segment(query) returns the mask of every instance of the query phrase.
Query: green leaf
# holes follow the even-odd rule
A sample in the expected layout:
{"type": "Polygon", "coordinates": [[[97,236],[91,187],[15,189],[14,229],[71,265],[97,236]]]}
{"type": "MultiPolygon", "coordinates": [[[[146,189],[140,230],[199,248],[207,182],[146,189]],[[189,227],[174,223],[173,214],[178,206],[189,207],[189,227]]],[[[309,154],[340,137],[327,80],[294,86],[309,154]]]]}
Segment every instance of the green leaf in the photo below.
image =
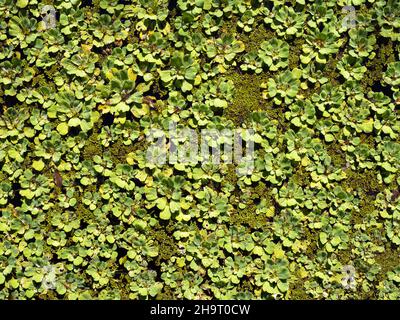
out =
{"type": "Polygon", "coordinates": [[[359,126],[361,130],[367,133],[371,133],[373,131],[373,127],[374,123],[372,118],[368,120],[366,120],[361,124],[359,126]]]}
{"type": "Polygon", "coordinates": [[[192,84],[188,83],[190,82],[184,81],[183,80],[182,86],[182,88],[181,86],[183,92],[186,92],[192,90],[193,88],[192,84]]]}
{"type": "Polygon", "coordinates": [[[171,217],[171,213],[169,207],[170,206],[166,206],[160,213],[160,218],[163,220],[169,220],[171,217]]]}
{"type": "Polygon", "coordinates": [[[158,248],[154,246],[155,247],[149,247],[147,253],[147,255],[151,257],[155,257],[158,256],[158,248]]]}
{"type": "Polygon", "coordinates": [[[169,70],[162,70],[164,71],[159,71],[160,78],[162,81],[167,83],[171,81],[172,80],[171,71],[169,70]]]}
{"type": "Polygon", "coordinates": [[[32,162],[32,166],[35,170],[40,171],[42,171],[45,165],[43,161],[41,160],[36,160],[32,162]]]}
{"type": "Polygon", "coordinates": [[[329,252],[334,252],[335,251],[332,245],[330,245],[332,244],[328,242],[327,244],[326,242],[326,251],[329,252]]]}
{"type": "Polygon", "coordinates": [[[398,170],[397,169],[391,166],[389,163],[385,162],[381,164],[381,167],[385,169],[386,171],[394,173],[398,170]]]}
{"type": "Polygon", "coordinates": [[[277,285],[277,286],[281,292],[287,292],[289,288],[289,284],[286,282],[281,282],[279,281],[277,285]]]}
{"type": "Polygon", "coordinates": [[[20,8],[24,8],[28,5],[29,1],[27,0],[17,0],[16,6],[20,8]]]}
{"type": "Polygon", "coordinates": [[[43,282],[42,281],[44,276],[42,276],[44,275],[40,273],[36,273],[32,276],[32,280],[36,282],[37,283],[43,282]]]}
{"type": "Polygon", "coordinates": [[[67,123],[63,122],[59,124],[56,129],[57,129],[58,132],[62,135],[66,135],[68,132],[69,128],[67,123]]]}
{"type": "Polygon", "coordinates": [[[24,129],[24,133],[27,138],[31,138],[34,137],[35,133],[35,130],[34,129],[29,127],[25,127],[24,129]]]}
{"type": "Polygon", "coordinates": [[[79,256],[75,258],[73,262],[74,265],[77,266],[82,264],[83,260],[84,259],[80,256],[79,256]]]}
{"type": "Polygon", "coordinates": [[[19,281],[17,279],[13,278],[7,283],[13,288],[16,289],[19,287],[19,281]]]}
{"type": "Polygon", "coordinates": [[[80,122],[80,126],[83,132],[86,132],[90,130],[91,128],[92,130],[93,125],[92,123],[85,120],[83,120],[80,122]]]}
{"type": "Polygon", "coordinates": [[[25,294],[27,298],[32,298],[36,292],[36,290],[29,289],[25,291],[25,294]]]}
{"type": "Polygon", "coordinates": [[[297,202],[295,199],[291,198],[287,200],[287,206],[294,206],[298,203],[297,202]]]}
{"type": "Polygon", "coordinates": [[[162,284],[158,283],[157,283],[153,285],[149,288],[149,295],[153,297],[155,297],[161,290],[163,286],[162,284]]]}
{"type": "Polygon", "coordinates": [[[68,122],[68,126],[72,127],[76,127],[76,126],[80,125],[81,121],[80,119],[75,117],[75,118],[70,119],[68,122]]]}
{"type": "Polygon", "coordinates": [[[331,134],[326,134],[325,137],[325,141],[330,142],[334,141],[334,136],[331,134]]]}
{"type": "Polygon", "coordinates": [[[30,239],[34,238],[35,234],[35,231],[33,229],[29,229],[24,235],[24,239],[26,240],[30,240],[30,239]]]}
{"type": "Polygon", "coordinates": [[[277,289],[272,287],[270,283],[269,282],[265,282],[262,287],[262,289],[263,291],[268,293],[273,294],[279,293],[277,289]]]}
{"type": "Polygon", "coordinates": [[[167,203],[167,199],[164,197],[157,199],[156,201],[158,209],[163,210],[165,207],[167,203]]]}
{"type": "Polygon", "coordinates": [[[20,190],[19,192],[21,195],[22,196],[28,199],[32,199],[35,195],[36,194],[32,191],[28,189],[22,189],[24,190],[20,190]]]}
{"type": "Polygon", "coordinates": [[[115,239],[113,235],[108,235],[107,234],[106,239],[110,244],[113,244],[115,241],[115,239]]]}
{"type": "Polygon", "coordinates": [[[189,80],[194,80],[196,76],[197,72],[197,68],[194,66],[187,68],[185,74],[185,78],[189,80]]]}
{"type": "Polygon", "coordinates": [[[82,177],[80,180],[81,184],[85,186],[90,185],[91,183],[90,179],[87,177],[82,177]]]}
{"type": "Polygon", "coordinates": [[[23,162],[24,160],[24,159],[21,155],[21,153],[16,150],[12,148],[8,150],[8,153],[9,157],[10,157],[18,161],[19,162],[23,162]]]}
{"type": "Polygon", "coordinates": [[[203,7],[203,9],[208,10],[210,10],[212,7],[212,0],[204,0],[203,7]]]}
{"type": "Polygon", "coordinates": [[[103,39],[104,43],[107,44],[111,44],[115,40],[113,36],[106,34],[103,39]]]}
{"type": "Polygon", "coordinates": [[[298,127],[301,127],[302,125],[302,123],[299,117],[296,117],[292,119],[291,122],[293,124],[298,127]]]}
{"type": "Polygon", "coordinates": [[[218,108],[226,108],[228,105],[228,103],[224,100],[217,98],[215,99],[214,100],[214,106],[218,108]]]}
{"type": "Polygon", "coordinates": [[[178,212],[180,209],[180,203],[175,201],[171,201],[169,207],[170,205],[170,211],[173,212],[178,212]]]}
{"type": "Polygon", "coordinates": [[[328,238],[327,234],[323,232],[321,232],[319,236],[321,243],[324,244],[327,242],[328,238]]]}
{"type": "Polygon", "coordinates": [[[264,251],[262,247],[259,246],[255,246],[253,250],[253,254],[260,256],[263,256],[264,255],[264,251]]]}
{"type": "Polygon", "coordinates": [[[341,242],[341,241],[340,237],[336,236],[331,240],[332,245],[335,246],[339,245],[341,242]]]}
{"type": "Polygon", "coordinates": [[[193,178],[193,179],[198,180],[206,176],[204,172],[201,168],[194,168],[192,172],[193,178]]]}
{"type": "Polygon", "coordinates": [[[64,295],[66,292],[66,287],[61,283],[57,283],[56,288],[56,292],[61,295],[64,295]]]}

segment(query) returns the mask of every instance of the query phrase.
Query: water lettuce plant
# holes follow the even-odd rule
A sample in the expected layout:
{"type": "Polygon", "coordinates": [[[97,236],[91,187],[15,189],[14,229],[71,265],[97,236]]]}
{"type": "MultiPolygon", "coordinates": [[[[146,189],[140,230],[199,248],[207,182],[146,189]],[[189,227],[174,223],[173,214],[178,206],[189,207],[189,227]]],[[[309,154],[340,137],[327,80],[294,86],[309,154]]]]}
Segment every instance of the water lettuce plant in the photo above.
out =
{"type": "Polygon", "coordinates": [[[125,0],[67,1],[0,0],[0,299],[207,299],[398,299],[400,290],[400,89],[399,0],[298,0],[294,1],[228,0],[125,0]],[[196,144],[201,150],[189,161],[181,161],[204,132],[214,132],[196,144]],[[169,131],[174,123],[178,133],[169,131]]]}

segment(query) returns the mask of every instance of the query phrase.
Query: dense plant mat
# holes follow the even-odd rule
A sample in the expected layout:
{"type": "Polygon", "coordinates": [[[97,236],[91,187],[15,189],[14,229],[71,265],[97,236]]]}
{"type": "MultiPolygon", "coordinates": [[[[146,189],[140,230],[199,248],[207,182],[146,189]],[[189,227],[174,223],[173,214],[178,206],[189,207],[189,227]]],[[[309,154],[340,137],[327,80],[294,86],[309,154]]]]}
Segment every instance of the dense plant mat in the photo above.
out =
{"type": "Polygon", "coordinates": [[[400,115],[400,2],[375,0],[273,0],[124,0],[44,0],[0,0],[0,299],[394,299],[400,299],[400,115]],[[190,129],[254,129],[254,170],[249,175],[238,175],[236,163],[204,164],[168,163],[158,165],[145,160],[151,142],[145,137],[153,126],[166,131],[170,120],[190,129]]]}

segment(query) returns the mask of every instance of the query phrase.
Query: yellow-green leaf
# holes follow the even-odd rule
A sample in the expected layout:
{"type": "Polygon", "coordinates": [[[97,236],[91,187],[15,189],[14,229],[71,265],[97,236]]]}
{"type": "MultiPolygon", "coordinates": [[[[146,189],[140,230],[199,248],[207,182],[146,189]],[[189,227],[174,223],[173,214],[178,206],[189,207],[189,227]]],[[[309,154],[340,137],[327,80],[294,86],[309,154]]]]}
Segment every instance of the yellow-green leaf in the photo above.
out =
{"type": "Polygon", "coordinates": [[[42,171],[45,165],[43,161],[41,160],[39,160],[35,161],[37,160],[33,161],[32,166],[35,170],[40,171],[42,171]]]}
{"type": "Polygon", "coordinates": [[[64,122],[62,123],[60,123],[57,127],[57,131],[62,135],[66,135],[68,132],[68,124],[64,122]]]}
{"type": "Polygon", "coordinates": [[[29,1],[27,0],[17,0],[16,5],[16,6],[20,8],[24,8],[28,5],[29,1]]]}

